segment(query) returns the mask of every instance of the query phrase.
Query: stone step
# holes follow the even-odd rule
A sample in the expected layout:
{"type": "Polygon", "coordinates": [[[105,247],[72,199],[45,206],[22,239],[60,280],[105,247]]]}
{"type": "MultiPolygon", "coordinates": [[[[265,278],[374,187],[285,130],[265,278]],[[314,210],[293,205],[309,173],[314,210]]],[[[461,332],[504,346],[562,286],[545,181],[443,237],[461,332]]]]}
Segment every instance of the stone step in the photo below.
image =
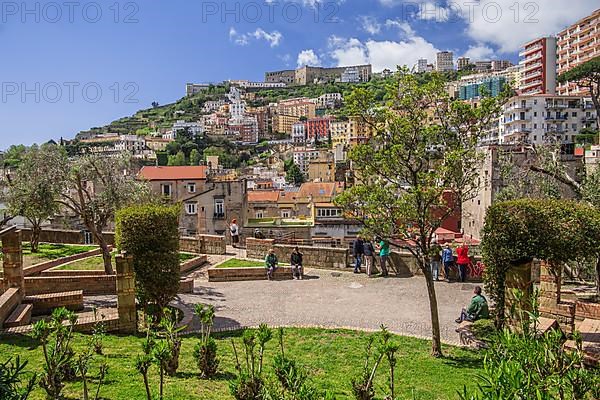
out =
{"type": "Polygon", "coordinates": [[[2,328],[4,322],[11,314],[16,307],[21,303],[22,297],[22,291],[18,288],[9,288],[0,295],[0,328],[2,328]]]}
{"type": "Polygon", "coordinates": [[[72,311],[78,311],[83,309],[83,290],[77,290],[75,291],[63,292],[29,295],[24,298],[23,302],[28,303],[33,305],[33,315],[42,315],[51,313],[54,308],[64,307],[72,311]]]}
{"type": "MultiPolygon", "coordinates": [[[[600,320],[586,319],[578,324],[576,329],[580,332],[582,340],[582,349],[585,355],[585,361],[588,365],[595,366],[600,365],[600,320]]],[[[569,340],[565,343],[565,347],[572,350],[576,349],[576,344],[573,340],[569,340]]]]}
{"type": "Polygon", "coordinates": [[[19,304],[14,310],[11,314],[4,322],[3,326],[6,328],[10,328],[27,325],[31,322],[31,318],[33,309],[33,305],[29,304],[19,304]]]}

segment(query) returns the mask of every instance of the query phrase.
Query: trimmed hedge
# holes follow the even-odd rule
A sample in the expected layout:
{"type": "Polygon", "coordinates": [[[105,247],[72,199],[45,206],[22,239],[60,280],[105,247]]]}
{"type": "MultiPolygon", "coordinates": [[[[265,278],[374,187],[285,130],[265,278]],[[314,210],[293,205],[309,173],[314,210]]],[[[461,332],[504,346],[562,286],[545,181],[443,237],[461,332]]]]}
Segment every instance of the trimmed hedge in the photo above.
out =
{"type": "Polygon", "coordinates": [[[145,307],[149,304],[154,304],[162,308],[166,306],[176,295],[180,285],[179,246],[179,234],[178,227],[179,207],[149,204],[129,207],[118,211],[116,217],[116,224],[115,241],[119,251],[124,251],[133,257],[136,285],[136,295],[140,303],[145,307]]]}

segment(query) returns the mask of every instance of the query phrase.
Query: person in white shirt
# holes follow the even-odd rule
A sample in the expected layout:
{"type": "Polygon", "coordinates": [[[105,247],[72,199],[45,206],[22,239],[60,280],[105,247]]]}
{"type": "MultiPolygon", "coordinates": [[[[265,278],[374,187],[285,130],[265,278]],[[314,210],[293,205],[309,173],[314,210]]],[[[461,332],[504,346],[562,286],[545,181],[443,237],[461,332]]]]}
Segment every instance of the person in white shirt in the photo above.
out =
{"type": "Polygon", "coordinates": [[[240,233],[239,231],[239,227],[237,224],[237,220],[233,219],[229,227],[231,237],[231,241],[232,245],[234,248],[238,246],[239,242],[240,233]]]}

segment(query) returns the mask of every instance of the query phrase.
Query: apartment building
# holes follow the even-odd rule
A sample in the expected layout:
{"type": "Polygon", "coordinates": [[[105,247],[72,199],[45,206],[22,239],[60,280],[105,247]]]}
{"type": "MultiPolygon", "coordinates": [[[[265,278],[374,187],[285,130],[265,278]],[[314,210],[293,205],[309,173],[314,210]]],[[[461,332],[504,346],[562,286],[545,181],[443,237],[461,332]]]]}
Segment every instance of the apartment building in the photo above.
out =
{"type": "Polygon", "coordinates": [[[436,61],[436,71],[439,72],[451,71],[454,70],[454,65],[453,52],[447,51],[437,52],[436,61]]]}
{"type": "Polygon", "coordinates": [[[330,116],[325,116],[323,117],[317,117],[306,120],[306,136],[309,143],[321,142],[321,143],[329,141],[330,129],[330,123],[333,121],[334,117],[330,116]]]}
{"type": "Polygon", "coordinates": [[[344,146],[353,146],[357,144],[366,143],[372,135],[371,129],[367,125],[360,117],[350,117],[346,120],[332,121],[330,124],[330,128],[332,145],[334,148],[339,145],[344,146]]]}
{"type": "Polygon", "coordinates": [[[513,66],[513,63],[508,60],[492,60],[491,63],[491,70],[494,71],[502,71],[513,66]]]}
{"type": "Polygon", "coordinates": [[[172,127],[172,131],[174,134],[173,139],[175,139],[177,131],[183,130],[183,131],[187,130],[193,135],[200,135],[203,133],[204,129],[203,125],[197,122],[187,122],[183,120],[177,120],[172,127]]]}
{"type": "Polygon", "coordinates": [[[306,123],[304,122],[297,122],[292,125],[292,141],[294,145],[298,145],[303,146],[305,145],[307,140],[306,127],[306,123]]]}
{"type": "Polygon", "coordinates": [[[326,93],[313,100],[319,109],[332,109],[341,106],[343,101],[343,97],[341,93],[326,93]]]}
{"type": "Polygon", "coordinates": [[[557,42],[555,37],[544,37],[527,42],[519,54],[521,59],[520,64],[522,66],[519,93],[524,95],[547,94],[551,95],[556,93],[556,73],[557,55],[556,46],[557,42]]]}
{"type": "MultiPolygon", "coordinates": [[[[600,55],[600,8],[588,16],[578,21],[562,31],[557,35],[558,55],[558,73],[559,75],[570,70],[575,67],[600,55]]],[[[566,95],[589,95],[585,89],[578,87],[574,82],[569,82],[559,85],[557,94],[566,95]]]]}
{"type": "Polygon", "coordinates": [[[145,166],[139,171],[138,178],[148,183],[155,194],[174,204],[181,204],[180,231],[181,235],[194,235],[198,233],[217,234],[224,234],[228,227],[228,221],[234,218],[241,220],[244,216],[246,185],[244,180],[221,179],[216,176],[209,176],[207,166],[189,166],[153,167],[145,166]]]}
{"type": "Polygon", "coordinates": [[[530,144],[559,143],[567,145],[575,143],[575,137],[582,128],[596,128],[596,112],[590,99],[576,96],[540,95],[520,95],[512,98],[504,105],[500,123],[499,144],[511,144],[526,143],[530,144]]]}
{"type": "Polygon", "coordinates": [[[259,139],[259,134],[257,118],[254,116],[239,116],[230,119],[228,125],[228,134],[236,137],[240,141],[247,144],[254,144],[258,143],[259,139]]]}
{"type": "Polygon", "coordinates": [[[258,130],[258,134],[259,140],[265,138],[271,133],[272,129],[273,118],[269,107],[246,107],[246,113],[247,115],[255,117],[257,121],[258,130]]]}
{"type": "Polygon", "coordinates": [[[291,135],[292,131],[292,125],[297,122],[303,117],[307,119],[315,118],[316,114],[316,104],[307,98],[298,98],[296,99],[292,99],[280,101],[275,108],[275,114],[273,118],[273,131],[276,132],[291,135]]]}
{"type": "Polygon", "coordinates": [[[293,161],[299,168],[304,175],[308,174],[308,169],[310,161],[319,159],[320,157],[324,157],[324,153],[328,151],[307,147],[302,148],[295,148],[293,151],[293,161]]]}
{"type": "Polygon", "coordinates": [[[317,159],[309,161],[307,174],[308,176],[308,180],[312,182],[335,182],[335,173],[336,171],[334,158],[334,154],[330,152],[321,153],[317,159]]]}
{"type": "Polygon", "coordinates": [[[418,73],[422,73],[427,72],[428,60],[426,59],[420,59],[417,61],[417,65],[416,72],[418,73]]]}
{"type": "MultiPolygon", "coordinates": [[[[470,58],[466,57],[459,57],[457,60],[457,69],[460,71],[464,69],[469,65],[470,65],[470,58]]],[[[424,67],[426,67],[426,62],[425,65],[424,67]]]]}
{"type": "Polygon", "coordinates": [[[486,75],[477,80],[472,80],[468,83],[459,84],[458,89],[458,98],[462,100],[470,100],[480,98],[482,93],[495,97],[499,95],[508,83],[506,78],[502,76],[488,76],[486,75]]]}
{"type": "Polygon", "coordinates": [[[203,105],[202,111],[206,113],[210,113],[218,111],[224,106],[227,104],[225,100],[218,100],[214,101],[206,101],[203,105]]]}

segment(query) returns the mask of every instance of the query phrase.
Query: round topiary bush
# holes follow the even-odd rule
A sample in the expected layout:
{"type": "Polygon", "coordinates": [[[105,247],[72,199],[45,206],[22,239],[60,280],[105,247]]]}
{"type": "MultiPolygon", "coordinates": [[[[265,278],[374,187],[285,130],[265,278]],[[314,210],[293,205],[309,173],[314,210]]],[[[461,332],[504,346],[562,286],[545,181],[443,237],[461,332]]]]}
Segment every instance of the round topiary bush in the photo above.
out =
{"type": "Polygon", "coordinates": [[[136,295],[140,303],[145,309],[150,303],[162,309],[176,296],[180,284],[179,245],[179,234],[178,229],[179,207],[148,204],[134,206],[122,209],[116,214],[116,230],[115,241],[119,251],[124,251],[133,258],[136,286],[136,295]]]}

